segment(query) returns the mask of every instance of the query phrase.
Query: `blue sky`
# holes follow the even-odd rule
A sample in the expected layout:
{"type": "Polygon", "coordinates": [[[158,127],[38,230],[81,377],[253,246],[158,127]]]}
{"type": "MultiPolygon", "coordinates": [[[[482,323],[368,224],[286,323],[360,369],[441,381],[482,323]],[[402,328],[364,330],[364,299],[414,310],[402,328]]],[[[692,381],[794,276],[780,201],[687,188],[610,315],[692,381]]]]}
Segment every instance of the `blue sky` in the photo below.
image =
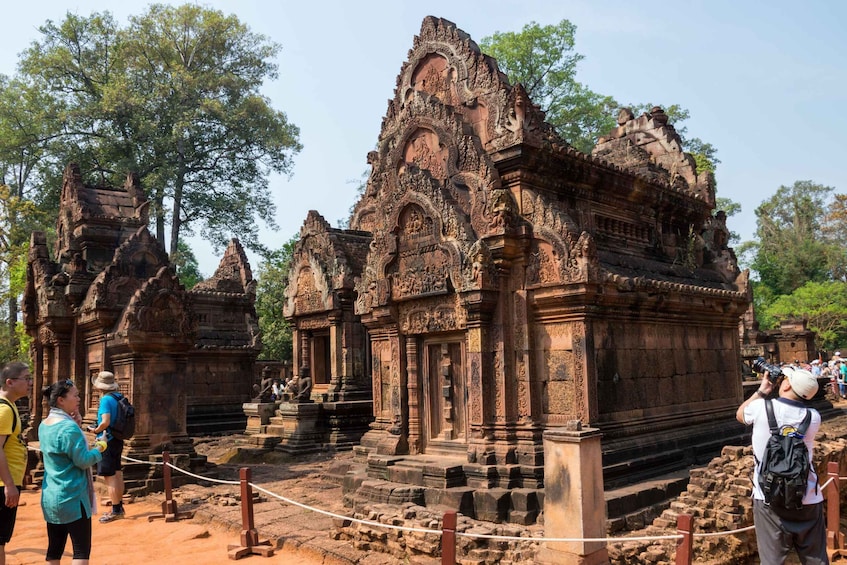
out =
{"type": "MultiPolygon", "coordinates": [[[[496,31],[517,31],[529,21],[553,25],[566,17],[577,26],[576,49],[586,57],[579,66],[578,79],[595,91],[615,97],[621,103],[679,104],[689,110],[688,133],[716,146],[721,163],[717,171],[718,194],[740,202],[743,212],[729,220],[729,227],[747,240],[755,233],[755,208],[781,186],[808,179],[847,192],[847,144],[843,141],[847,128],[847,76],[845,72],[847,3],[838,1],[770,2],[709,1],[675,2],[660,0],[645,4],[613,0],[507,1],[476,2],[450,1],[409,2],[404,0],[355,2],[220,0],[199,3],[236,15],[252,29],[283,45],[278,61],[280,77],[263,91],[300,129],[304,150],[295,158],[292,178],[274,177],[270,184],[277,203],[278,231],[262,230],[264,243],[277,248],[299,231],[309,209],[316,209],[333,225],[345,217],[355,198],[355,187],[367,169],[366,155],[375,145],[397,75],[425,15],[448,18],[477,40],[496,31]]],[[[142,13],[149,2],[90,0],[32,0],[4,5],[0,74],[13,75],[18,54],[39,36],[37,29],[46,19],[60,21],[68,10],[81,15],[108,9],[124,24],[128,15],[142,13]]],[[[212,275],[220,256],[199,239],[191,239],[204,275],[212,275]]],[[[258,268],[256,256],[250,255],[254,271],[258,268]]]]}

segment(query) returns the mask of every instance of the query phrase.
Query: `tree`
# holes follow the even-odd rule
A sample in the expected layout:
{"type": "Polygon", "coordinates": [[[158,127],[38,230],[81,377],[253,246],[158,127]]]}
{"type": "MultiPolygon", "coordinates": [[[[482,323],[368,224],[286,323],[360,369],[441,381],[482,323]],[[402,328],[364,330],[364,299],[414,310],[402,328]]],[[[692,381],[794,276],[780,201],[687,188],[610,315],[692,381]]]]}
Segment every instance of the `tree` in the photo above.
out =
{"type": "Polygon", "coordinates": [[[199,265],[196,257],[190,246],[185,241],[179,241],[177,255],[171,260],[175,268],[180,282],[187,290],[192,288],[198,283],[204,280],[204,276],[199,270],[199,265]]]}
{"type": "Polygon", "coordinates": [[[259,266],[257,284],[256,309],[262,334],[263,349],[260,355],[260,359],[279,360],[293,360],[292,341],[292,332],[282,313],[286,299],[285,294],[288,284],[288,276],[295,246],[299,238],[299,234],[293,237],[279,249],[268,252],[259,266]]]}
{"type": "Polygon", "coordinates": [[[128,27],[120,28],[108,12],[82,17],[69,14],[59,26],[50,21],[40,28],[42,37],[24,53],[20,62],[20,79],[30,90],[49,94],[52,117],[61,126],[36,136],[27,146],[46,146],[47,158],[57,162],[74,160],[98,182],[119,183],[128,170],[137,172],[150,193],[157,237],[164,242],[166,224],[170,225],[169,251],[173,258],[178,254],[180,236],[198,231],[217,246],[237,235],[248,248],[259,249],[256,218],[273,227],[275,210],[268,187],[269,173],[290,173],[292,155],[300,150],[299,130],[258,91],[265,81],[277,78],[277,66],[272,61],[280,46],[253,32],[232,15],[194,5],[168,6],[153,4],[142,15],[130,17],[128,27]]]}
{"type": "Polygon", "coordinates": [[[809,282],[825,282],[833,280],[835,273],[845,272],[845,260],[842,246],[826,237],[822,229],[827,203],[833,188],[806,181],[797,181],[791,187],[781,186],[773,196],[761,204],[755,211],[757,218],[756,241],[747,243],[745,247],[752,255],[751,268],[756,271],[762,284],[769,288],[773,296],[788,295],[809,282]]]}
{"type": "Polygon", "coordinates": [[[789,318],[804,318],[808,320],[808,328],[816,334],[816,347],[821,350],[833,350],[847,341],[847,283],[839,281],[815,282],[809,281],[790,294],[777,297],[763,312],[765,318],[774,321],[789,318]]]}
{"type": "Polygon", "coordinates": [[[598,138],[616,125],[613,112],[619,105],[612,97],[597,94],[576,80],[576,65],[585,57],[574,51],[576,26],[567,20],[562,20],[558,25],[539,26],[535,21],[525,25],[520,32],[495,32],[492,36],[483,38],[480,43],[481,50],[496,59],[500,68],[513,83],[521,83],[534,103],[539,104],[546,114],[546,120],[555,127],[563,138],[580,151],[590,153],[598,138]]]}
{"type": "MultiPolygon", "coordinates": [[[[546,119],[567,142],[582,152],[590,153],[600,136],[607,134],[616,124],[613,113],[621,106],[614,98],[596,93],[576,80],[576,66],[585,57],[574,50],[576,26],[567,20],[562,20],[558,25],[539,26],[535,21],[525,25],[520,32],[495,32],[492,36],[483,38],[480,43],[482,51],[495,58],[500,68],[513,83],[521,83],[534,103],[538,104],[546,114],[546,119]]],[[[714,172],[719,161],[715,146],[696,137],[688,138],[687,129],[682,123],[690,117],[689,111],[676,104],[665,106],[665,112],[683,140],[683,147],[694,156],[698,173],[705,171],[714,172]]],[[[740,205],[727,198],[718,198],[718,207],[731,216],[740,211],[740,205]]],[[[648,112],[655,104],[630,104],[635,115],[648,112]]],[[[731,241],[738,241],[738,234],[731,233],[731,241]]]]}

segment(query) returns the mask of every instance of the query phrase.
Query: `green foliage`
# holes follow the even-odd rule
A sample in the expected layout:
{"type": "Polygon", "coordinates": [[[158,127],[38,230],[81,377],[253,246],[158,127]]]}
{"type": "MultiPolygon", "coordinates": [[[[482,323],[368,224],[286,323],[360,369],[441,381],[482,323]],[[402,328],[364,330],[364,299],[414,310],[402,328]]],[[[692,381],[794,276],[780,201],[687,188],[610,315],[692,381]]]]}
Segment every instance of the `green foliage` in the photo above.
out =
{"type": "MultiPolygon", "coordinates": [[[[58,24],[48,20],[40,29],[42,37],[23,53],[16,84],[33,98],[41,92],[43,109],[27,138],[12,141],[11,150],[25,148],[37,155],[39,166],[76,161],[92,183],[121,184],[127,171],[138,172],[143,186],[150,190],[157,237],[164,242],[166,222],[170,224],[170,254],[177,255],[180,235],[195,230],[220,247],[234,234],[248,247],[259,250],[257,218],[273,227],[275,208],[267,185],[270,173],[290,173],[292,155],[300,149],[298,129],[259,92],[265,80],[278,78],[275,59],[280,47],[248,28],[235,17],[195,5],[167,6],[154,3],[122,29],[108,12],[83,17],[70,14],[58,24]]],[[[50,177],[43,172],[28,179],[42,181],[50,177]]]]}
{"type": "Polygon", "coordinates": [[[757,241],[746,244],[745,249],[752,255],[751,268],[758,273],[760,281],[776,296],[791,294],[808,282],[824,282],[833,280],[834,273],[845,271],[844,254],[841,244],[826,237],[822,229],[822,220],[825,216],[827,201],[834,189],[808,181],[796,181],[792,187],[780,186],[775,195],[762,203],[755,211],[757,218],[757,241]]]}
{"type": "Polygon", "coordinates": [[[808,320],[808,328],[816,333],[816,348],[823,350],[832,350],[847,341],[847,283],[839,281],[815,282],[809,281],[790,294],[780,296],[762,311],[762,316],[770,322],[790,318],[804,318],[808,320]]]}
{"type": "Polygon", "coordinates": [[[188,290],[192,288],[198,283],[204,280],[204,276],[199,270],[199,265],[196,257],[190,246],[185,241],[179,241],[177,254],[172,258],[172,262],[176,270],[180,283],[188,290]]]}
{"type": "Polygon", "coordinates": [[[614,99],[594,92],[576,80],[576,66],[584,57],[574,51],[576,26],[567,20],[562,20],[558,25],[539,26],[535,21],[525,25],[520,32],[495,32],[492,36],[483,38],[480,43],[481,50],[496,59],[500,68],[513,83],[521,83],[527,91],[532,101],[540,106],[546,113],[546,120],[555,127],[560,135],[573,146],[583,152],[590,153],[598,138],[615,126],[613,111],[619,106],[614,99]]]}
{"type": "Polygon", "coordinates": [[[263,349],[259,357],[266,360],[293,360],[292,344],[292,332],[283,315],[283,307],[286,301],[285,293],[288,285],[288,277],[295,246],[299,239],[299,235],[295,235],[280,249],[268,252],[259,267],[257,281],[256,309],[262,334],[263,349]]]}

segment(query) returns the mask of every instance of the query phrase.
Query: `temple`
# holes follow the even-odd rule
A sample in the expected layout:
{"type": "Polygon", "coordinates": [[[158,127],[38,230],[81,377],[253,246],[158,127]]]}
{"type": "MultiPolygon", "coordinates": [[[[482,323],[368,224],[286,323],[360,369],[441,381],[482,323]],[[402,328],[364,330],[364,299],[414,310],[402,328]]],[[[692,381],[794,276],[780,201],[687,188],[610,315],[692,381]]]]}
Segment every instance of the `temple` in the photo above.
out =
{"type": "Polygon", "coordinates": [[[607,488],[709,460],[723,444],[741,439],[733,416],[741,398],[739,322],[751,298],[748,282],[729,246],[724,214],[716,213],[712,174],[699,171],[661,107],[640,116],[621,110],[616,128],[600,139],[591,155],[578,152],[559,136],[520,84],[511,85],[493,60],[450,21],[427,16],[400,71],[375,150],[368,155],[371,173],[347,230],[331,229],[315,211],[308,214],[295,255],[285,313],[296,331],[294,370],[313,374],[317,402],[366,397],[371,400],[373,421],[355,451],[365,470],[345,483],[353,500],[451,504],[471,517],[529,523],[539,514],[544,476],[542,432],[577,421],[603,432],[603,472],[607,488]]]}
{"type": "MultiPolygon", "coordinates": [[[[103,370],[111,370],[136,409],[136,435],[127,442],[125,455],[144,459],[167,448],[176,459],[198,460],[189,432],[243,430],[246,421],[241,406],[252,393],[253,364],[261,346],[254,307],[255,283],[243,251],[236,239],[231,242],[215,275],[188,292],[180,283],[161,243],[148,230],[148,202],[135,176],[130,175],[123,187],[86,186],[78,166],[71,164],[64,172],[54,255],[51,259],[44,232],[32,233],[23,306],[24,324],[32,340],[34,388],[31,425],[36,429],[43,416],[41,387],[62,379],[72,379],[80,391],[82,406],[88,420],[96,416],[100,392],[92,387],[91,377],[103,370]]],[[[143,486],[149,477],[134,476],[131,467],[126,474],[128,486],[143,486]]]]}

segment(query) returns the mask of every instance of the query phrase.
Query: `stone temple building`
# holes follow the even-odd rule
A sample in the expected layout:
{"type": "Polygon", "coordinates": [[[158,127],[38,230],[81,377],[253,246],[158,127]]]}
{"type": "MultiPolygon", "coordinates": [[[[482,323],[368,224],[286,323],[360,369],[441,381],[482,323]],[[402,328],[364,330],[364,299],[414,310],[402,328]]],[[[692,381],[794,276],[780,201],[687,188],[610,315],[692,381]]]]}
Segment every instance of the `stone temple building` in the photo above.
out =
{"type": "Polygon", "coordinates": [[[102,370],[112,371],[137,410],[136,435],[127,442],[129,456],[139,458],[168,448],[174,455],[196,456],[188,433],[244,429],[243,403],[251,398],[254,361],[261,347],[255,310],[255,285],[245,253],[236,239],[231,242],[214,276],[187,292],[179,282],[161,243],[148,230],[148,203],[135,177],[130,176],[123,187],[87,186],[77,165],[69,165],[64,172],[54,256],[50,254],[44,232],[32,233],[23,306],[25,327],[32,340],[34,391],[32,406],[34,429],[44,416],[40,388],[61,379],[73,379],[81,393],[83,409],[90,419],[96,415],[100,392],[92,387],[91,378],[102,370]]]}
{"type": "Polygon", "coordinates": [[[511,85],[493,60],[450,21],[427,16],[402,67],[383,122],[376,150],[367,155],[372,171],[347,230],[332,230],[310,212],[291,274],[287,315],[296,329],[295,370],[319,368],[329,390],[370,382],[374,421],[355,450],[367,471],[347,485],[358,499],[448,503],[475,517],[527,523],[538,514],[544,478],[542,432],[577,420],[603,432],[603,469],[607,488],[705,461],[744,432],[733,417],[741,398],[739,322],[751,298],[746,274],[739,271],[722,214],[716,214],[713,176],[699,172],[661,107],[640,116],[622,110],[617,127],[599,141],[590,156],[574,149],[554,131],[520,84],[511,85]],[[332,239],[333,245],[307,245],[314,238],[332,239]]]}

